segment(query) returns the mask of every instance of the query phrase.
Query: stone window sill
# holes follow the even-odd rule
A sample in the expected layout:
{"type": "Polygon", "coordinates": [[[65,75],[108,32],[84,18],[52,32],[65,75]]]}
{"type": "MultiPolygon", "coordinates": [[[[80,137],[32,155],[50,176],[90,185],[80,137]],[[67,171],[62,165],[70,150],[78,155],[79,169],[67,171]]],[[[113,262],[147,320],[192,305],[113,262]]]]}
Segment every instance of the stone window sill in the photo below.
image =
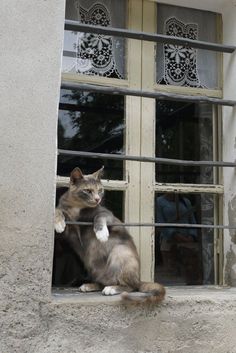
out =
{"type": "MultiPolygon", "coordinates": [[[[170,304],[176,302],[180,303],[182,302],[186,303],[186,301],[198,302],[219,302],[227,300],[236,300],[236,288],[225,287],[217,286],[188,286],[174,287],[166,287],[166,298],[163,302],[163,304],[170,304]]],[[[106,304],[111,305],[118,304],[122,304],[122,301],[120,295],[110,296],[103,296],[100,292],[86,293],[81,293],[75,288],[53,288],[52,293],[52,300],[55,304],[72,303],[77,303],[80,305],[91,305],[106,304]]]]}

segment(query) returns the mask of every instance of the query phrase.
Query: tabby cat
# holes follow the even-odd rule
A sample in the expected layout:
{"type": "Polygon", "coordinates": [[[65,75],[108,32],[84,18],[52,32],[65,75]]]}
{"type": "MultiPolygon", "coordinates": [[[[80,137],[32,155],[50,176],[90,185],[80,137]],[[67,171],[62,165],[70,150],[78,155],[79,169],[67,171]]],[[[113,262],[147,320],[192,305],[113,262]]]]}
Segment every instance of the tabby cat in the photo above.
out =
{"type": "Polygon", "coordinates": [[[140,266],[138,254],[132,238],[126,229],[118,219],[107,209],[100,204],[103,196],[104,191],[101,182],[101,177],[103,168],[90,175],[83,175],[79,168],[75,168],[70,175],[70,183],[68,191],[62,195],[55,213],[55,229],[57,233],[63,233],[72,248],[82,261],[93,283],[82,284],[78,289],[82,292],[86,292],[102,290],[103,295],[112,295],[121,293],[123,300],[132,300],[136,302],[159,302],[165,297],[165,290],[163,286],[157,283],[146,283],[140,281],[140,266]],[[66,224],[65,221],[72,221],[89,222],[93,225],[80,225],[66,224]],[[131,293],[133,290],[141,293],[131,293]]]}

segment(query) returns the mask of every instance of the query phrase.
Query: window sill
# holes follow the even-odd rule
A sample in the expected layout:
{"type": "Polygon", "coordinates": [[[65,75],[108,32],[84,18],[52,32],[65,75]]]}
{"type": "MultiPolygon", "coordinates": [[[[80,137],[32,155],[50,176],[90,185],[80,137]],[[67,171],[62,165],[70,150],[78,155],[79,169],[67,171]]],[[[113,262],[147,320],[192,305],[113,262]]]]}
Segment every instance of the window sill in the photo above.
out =
{"type": "MultiPolygon", "coordinates": [[[[236,296],[236,288],[225,287],[219,286],[188,286],[174,287],[166,287],[166,298],[163,302],[164,305],[173,304],[174,302],[179,303],[189,301],[198,303],[202,302],[206,302],[211,303],[218,302],[234,300],[235,302],[236,296]]],[[[58,304],[69,303],[73,304],[86,305],[95,305],[102,304],[113,305],[122,304],[122,300],[120,295],[110,296],[103,296],[100,292],[86,293],[82,293],[78,292],[77,288],[54,288],[52,291],[52,299],[53,303],[58,304]]]]}

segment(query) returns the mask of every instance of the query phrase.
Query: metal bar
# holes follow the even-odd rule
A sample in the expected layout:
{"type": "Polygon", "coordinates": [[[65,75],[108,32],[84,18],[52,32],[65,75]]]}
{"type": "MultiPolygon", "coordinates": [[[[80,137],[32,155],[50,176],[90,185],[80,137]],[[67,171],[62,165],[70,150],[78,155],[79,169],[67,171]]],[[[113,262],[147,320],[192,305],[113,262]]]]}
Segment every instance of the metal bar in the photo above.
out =
{"type": "Polygon", "coordinates": [[[236,167],[236,162],[230,162],[208,161],[195,161],[183,160],[163,158],[148,157],[132,156],[113,154],[100,153],[92,152],[77,151],[69,150],[58,149],[58,155],[69,155],[77,157],[99,158],[102,159],[125,160],[156,163],[163,164],[173,165],[190,166],[201,166],[224,167],[236,167]]]}
{"type": "Polygon", "coordinates": [[[107,107],[91,107],[83,106],[78,104],[66,103],[59,103],[59,110],[75,111],[88,112],[97,112],[105,114],[110,114],[110,118],[112,116],[113,118],[112,114],[115,115],[115,113],[121,113],[124,111],[121,109],[116,108],[112,108],[108,109],[107,107]]]}
{"type": "Polygon", "coordinates": [[[236,47],[234,46],[208,42],[183,38],[161,34],[157,34],[137,31],[129,30],[121,28],[98,26],[90,25],[78,22],[79,21],[65,20],[65,30],[77,32],[77,31],[81,32],[92,33],[122,37],[141,40],[179,45],[197,48],[202,49],[215,51],[228,53],[232,53],[235,51],[236,47]]]}
{"type": "Polygon", "coordinates": [[[61,87],[62,89],[73,90],[87,91],[103,93],[117,95],[125,95],[142,97],[151,98],[162,100],[167,100],[188,102],[197,103],[207,103],[215,105],[234,106],[236,105],[236,100],[227,100],[216,98],[204,96],[197,96],[199,95],[194,96],[178,94],[165,92],[151,91],[136,90],[128,88],[120,87],[116,87],[106,86],[91,84],[72,82],[62,81],[61,87]]]}
{"type": "MultiPolygon", "coordinates": [[[[133,227],[154,227],[165,228],[169,227],[174,228],[195,228],[214,229],[236,229],[236,224],[235,226],[227,225],[219,225],[199,224],[190,224],[170,223],[114,223],[112,224],[108,224],[108,226],[112,226],[133,227]]],[[[66,221],[66,224],[71,225],[75,225],[88,226],[93,225],[93,222],[80,222],[66,221]]]]}

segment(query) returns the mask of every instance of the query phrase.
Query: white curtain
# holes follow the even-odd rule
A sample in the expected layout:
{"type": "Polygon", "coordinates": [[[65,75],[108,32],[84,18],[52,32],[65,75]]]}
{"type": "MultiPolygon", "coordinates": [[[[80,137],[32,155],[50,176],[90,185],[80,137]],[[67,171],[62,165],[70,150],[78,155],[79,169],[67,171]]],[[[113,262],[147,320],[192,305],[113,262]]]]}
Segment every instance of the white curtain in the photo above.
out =
{"type": "MultiPolygon", "coordinates": [[[[181,46],[177,46],[172,44],[157,45],[156,60],[157,75],[156,79],[157,83],[171,85],[208,88],[215,89],[218,87],[218,75],[219,57],[216,52],[181,46]]],[[[157,16],[157,33],[210,42],[217,42],[217,14],[211,12],[173,6],[165,5],[158,5],[157,16]]]]}
{"type": "MultiPolygon", "coordinates": [[[[125,78],[125,40],[121,38],[104,35],[77,32],[65,31],[63,61],[63,72],[72,72],[83,73],[89,75],[96,75],[108,77],[113,77],[122,79],[125,78]]],[[[66,5],[66,19],[74,20],[93,25],[118,27],[125,28],[126,18],[126,4],[125,0],[114,1],[110,0],[67,0],[66,5]]]]}

